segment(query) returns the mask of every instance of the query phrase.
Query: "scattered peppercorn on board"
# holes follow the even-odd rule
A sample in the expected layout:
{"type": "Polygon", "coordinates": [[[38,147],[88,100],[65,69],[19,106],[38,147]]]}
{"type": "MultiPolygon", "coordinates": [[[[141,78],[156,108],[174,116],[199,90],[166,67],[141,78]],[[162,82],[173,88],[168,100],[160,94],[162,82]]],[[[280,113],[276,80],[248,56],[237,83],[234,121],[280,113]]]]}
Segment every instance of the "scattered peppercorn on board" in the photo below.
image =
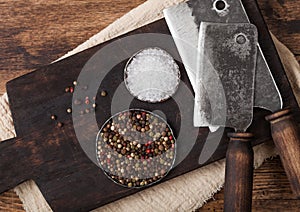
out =
{"type": "MultiPolygon", "coordinates": [[[[100,87],[94,102],[88,102],[92,109],[92,104],[97,105],[96,114],[98,125],[93,125],[83,119],[80,123],[73,123],[69,108],[72,104],[72,91],[65,89],[72,86],[86,62],[100,49],[124,36],[104,43],[56,63],[41,68],[31,73],[11,81],[6,85],[17,138],[11,139],[0,144],[0,193],[12,188],[25,181],[31,179],[36,182],[45,198],[54,211],[87,211],[140,191],[140,189],[123,187],[113,182],[104,174],[102,170],[89,159],[81,148],[74,131],[74,125],[86,126],[86,133],[94,143],[88,144],[96,147],[96,134],[94,134],[111,115],[110,110],[113,95],[116,89],[123,80],[123,72],[126,64],[126,60],[115,66],[106,76],[100,87]]],[[[196,128],[192,127],[193,107],[193,97],[184,103],[188,106],[189,117],[184,117],[190,120],[186,137],[177,140],[177,151],[185,151],[186,144],[192,143],[192,149],[179,165],[172,169],[161,182],[171,179],[200,167],[198,162],[200,153],[208,134],[208,128],[196,128]],[[193,136],[197,137],[196,143],[189,139],[193,136]]],[[[249,20],[257,25],[260,31],[260,41],[280,91],[287,106],[296,107],[296,102],[286,77],[281,68],[279,63],[271,59],[277,56],[262,18],[256,15],[249,20]]],[[[172,127],[175,137],[179,135],[181,114],[175,102],[171,99],[161,103],[150,104],[134,99],[130,108],[138,108],[150,111],[161,110],[166,114],[168,124],[172,127]]],[[[256,137],[254,145],[270,139],[269,124],[263,119],[269,112],[255,108],[254,119],[249,131],[254,133],[256,137]]],[[[152,32],[170,34],[164,19],[153,23],[129,33],[127,35],[152,32]]],[[[205,165],[218,160],[224,158],[228,141],[225,133],[216,152],[205,165]]],[[[182,81],[177,92],[178,97],[186,96],[182,87],[184,82],[190,90],[192,89],[182,64],[178,64],[180,68],[182,81]]],[[[253,1],[244,0],[247,13],[257,14],[257,8],[253,1]]],[[[171,55],[178,54],[174,43],[174,48],[168,50],[171,55]]],[[[163,44],[158,42],[156,46],[164,48],[163,44]]],[[[83,115],[88,114],[91,109],[87,108],[83,115]]],[[[101,73],[101,67],[97,67],[101,73]]],[[[226,128],[225,132],[231,131],[226,128]]]]}

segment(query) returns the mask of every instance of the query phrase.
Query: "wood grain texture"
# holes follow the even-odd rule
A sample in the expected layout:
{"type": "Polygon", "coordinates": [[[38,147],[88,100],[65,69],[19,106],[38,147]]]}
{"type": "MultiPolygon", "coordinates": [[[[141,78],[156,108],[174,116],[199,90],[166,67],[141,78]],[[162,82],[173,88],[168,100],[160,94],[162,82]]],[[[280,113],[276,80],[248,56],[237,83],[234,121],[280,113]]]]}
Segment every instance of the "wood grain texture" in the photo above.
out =
{"type": "Polygon", "coordinates": [[[6,192],[2,194],[1,193],[0,200],[0,211],[17,212],[22,212],[24,211],[22,202],[20,200],[16,194],[13,190],[10,190],[6,192]]]}
{"type": "MultiPolygon", "coordinates": [[[[0,73],[1,82],[0,87],[0,93],[3,93],[6,81],[40,66],[48,63],[62,55],[85,40],[120,16],[144,1],[130,1],[118,0],[113,2],[113,6],[106,1],[58,1],[27,1],[26,3],[22,1],[6,1],[2,0],[0,3],[1,26],[0,24],[0,60],[1,62],[0,73]]],[[[277,170],[279,159],[269,166],[258,172],[254,179],[258,176],[261,184],[254,183],[254,203],[253,203],[255,210],[263,211],[262,208],[284,211],[283,210],[289,208],[295,211],[300,207],[299,201],[292,199],[286,178],[282,170],[278,177],[277,170]],[[259,194],[255,197],[256,187],[259,194]],[[280,200],[279,197],[285,198],[280,200]]],[[[299,2],[296,0],[276,1],[278,0],[259,0],[260,5],[269,27],[272,32],[297,55],[298,62],[300,60],[299,51],[300,47],[299,36],[299,6],[299,2]]],[[[10,200],[16,204],[8,205],[5,196],[13,194],[10,192],[0,195],[0,206],[1,210],[19,210],[19,202],[14,195],[10,200]]],[[[215,209],[218,209],[218,205],[215,205],[215,209]]]]}
{"type": "Polygon", "coordinates": [[[5,82],[16,77],[29,72],[39,67],[50,63],[85,41],[90,37],[129,11],[145,1],[146,0],[138,0],[126,1],[122,0],[116,1],[103,0],[99,1],[95,0],[76,0],[72,1],[64,0],[57,1],[53,0],[49,1],[34,0],[26,1],[18,0],[14,1],[0,0],[0,38],[1,42],[0,47],[0,74],[1,80],[0,89],[0,93],[5,93],[5,82]]]}
{"type": "Polygon", "coordinates": [[[258,0],[261,9],[265,19],[272,33],[276,35],[276,37],[286,45],[294,54],[299,55],[300,53],[300,47],[299,43],[300,37],[300,4],[298,0],[258,0]]]}
{"type": "Polygon", "coordinates": [[[251,212],[252,200],[253,176],[253,171],[254,155],[253,150],[251,145],[251,141],[255,135],[248,133],[229,133],[228,135],[230,139],[226,155],[225,183],[224,190],[225,190],[224,209],[225,212],[229,212],[233,211],[238,212],[251,212]]]}
{"type": "Polygon", "coordinates": [[[278,151],[284,168],[286,172],[287,176],[290,181],[291,187],[295,195],[300,199],[300,132],[298,126],[295,121],[290,109],[286,109],[265,117],[271,124],[271,131],[274,142],[278,151]]]}

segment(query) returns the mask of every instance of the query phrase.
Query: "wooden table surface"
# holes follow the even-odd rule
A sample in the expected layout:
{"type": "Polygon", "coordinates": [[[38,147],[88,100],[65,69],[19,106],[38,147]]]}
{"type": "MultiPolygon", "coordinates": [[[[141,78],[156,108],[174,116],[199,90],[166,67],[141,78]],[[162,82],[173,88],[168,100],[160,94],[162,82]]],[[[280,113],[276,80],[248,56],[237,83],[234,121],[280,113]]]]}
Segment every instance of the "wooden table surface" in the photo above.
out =
{"type": "MultiPolygon", "coordinates": [[[[29,72],[58,58],[77,46],[121,16],[145,1],[146,0],[133,0],[129,1],[121,0],[75,0],[71,1],[67,0],[30,0],[26,1],[20,0],[0,0],[0,94],[5,93],[5,83],[9,80],[29,72]]],[[[278,157],[273,160],[268,160],[262,167],[255,171],[254,178],[253,207],[253,211],[300,211],[300,200],[296,200],[291,193],[287,179],[278,157]]],[[[300,0],[258,0],[263,13],[270,30],[295,54],[298,61],[300,61],[300,0]]],[[[9,191],[0,195],[0,211],[24,211],[21,202],[13,191],[9,191]]],[[[222,190],[199,211],[222,211],[224,195],[222,190]]]]}

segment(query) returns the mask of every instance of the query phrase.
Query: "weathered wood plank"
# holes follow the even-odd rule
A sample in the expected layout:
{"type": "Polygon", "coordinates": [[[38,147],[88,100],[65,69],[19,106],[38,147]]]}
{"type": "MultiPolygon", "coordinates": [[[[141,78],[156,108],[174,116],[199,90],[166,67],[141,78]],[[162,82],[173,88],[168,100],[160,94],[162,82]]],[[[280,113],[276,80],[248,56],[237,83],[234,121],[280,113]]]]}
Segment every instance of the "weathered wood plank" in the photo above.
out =
{"type": "MultiPolygon", "coordinates": [[[[27,72],[41,66],[49,63],[58,58],[87,39],[94,34],[133,8],[144,2],[146,0],[137,0],[131,1],[117,0],[112,3],[108,0],[94,1],[90,0],[62,1],[44,1],[43,3],[33,0],[25,3],[21,0],[13,1],[1,0],[0,3],[0,38],[1,42],[0,49],[0,68],[1,78],[0,93],[4,93],[5,89],[3,85],[7,81],[21,74],[17,71],[27,72]],[[11,72],[18,72],[12,75],[11,72]]],[[[299,27],[299,2],[296,0],[280,1],[274,0],[259,0],[260,7],[271,31],[295,53],[300,53],[299,36],[300,36],[299,27]]]]}
{"type": "Polygon", "coordinates": [[[298,0],[258,0],[259,5],[261,9],[263,15],[268,26],[270,31],[282,42],[295,54],[300,54],[300,46],[299,42],[300,38],[300,4],[298,0]]]}
{"type": "Polygon", "coordinates": [[[49,63],[63,55],[126,13],[146,0],[140,0],[126,1],[122,0],[114,1],[105,0],[97,1],[90,0],[60,1],[43,1],[33,0],[25,2],[21,0],[12,1],[4,0],[0,0],[0,53],[0,76],[1,82],[0,89],[0,93],[5,93],[5,82],[41,66],[49,63]]]}
{"type": "Polygon", "coordinates": [[[22,202],[20,200],[16,194],[13,190],[10,190],[0,195],[0,211],[13,211],[20,212],[24,211],[22,202]]]}

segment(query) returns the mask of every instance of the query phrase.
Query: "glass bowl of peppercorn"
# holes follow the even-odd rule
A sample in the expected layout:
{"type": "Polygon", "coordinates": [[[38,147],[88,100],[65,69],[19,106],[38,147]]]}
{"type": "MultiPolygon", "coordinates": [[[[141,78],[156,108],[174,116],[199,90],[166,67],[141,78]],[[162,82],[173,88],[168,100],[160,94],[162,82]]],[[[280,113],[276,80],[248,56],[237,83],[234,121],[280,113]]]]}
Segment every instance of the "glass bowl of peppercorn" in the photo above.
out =
{"type": "Polygon", "coordinates": [[[159,181],[168,174],[174,165],[176,154],[176,142],[172,130],[166,121],[158,115],[148,111],[140,109],[130,109],[114,115],[105,122],[98,133],[96,143],[96,152],[98,164],[105,174],[109,178],[114,182],[122,186],[130,188],[139,188],[151,185],[159,181]]]}

